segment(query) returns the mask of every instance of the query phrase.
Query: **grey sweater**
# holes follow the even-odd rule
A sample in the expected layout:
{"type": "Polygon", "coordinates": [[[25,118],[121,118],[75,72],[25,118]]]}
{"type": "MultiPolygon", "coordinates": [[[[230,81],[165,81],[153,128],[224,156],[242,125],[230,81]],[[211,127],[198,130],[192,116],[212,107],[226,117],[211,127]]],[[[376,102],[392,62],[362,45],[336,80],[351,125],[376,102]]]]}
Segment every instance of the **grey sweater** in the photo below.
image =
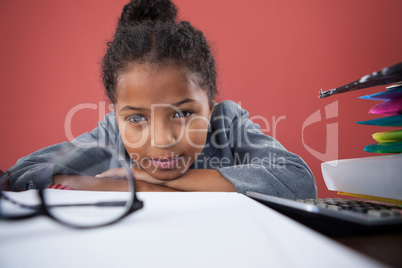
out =
{"type": "MultiPolygon", "coordinates": [[[[211,120],[211,127],[208,133],[206,144],[202,152],[195,161],[190,168],[201,169],[216,169],[235,186],[238,193],[244,193],[251,191],[292,199],[301,198],[316,198],[316,184],[312,173],[304,161],[298,156],[288,151],[275,139],[262,133],[258,124],[253,123],[248,117],[249,113],[232,101],[225,101],[215,105],[211,120]]],[[[72,146],[67,142],[48,147],[20,159],[9,170],[12,174],[9,180],[8,190],[19,191],[44,187],[52,184],[52,176],[53,164],[49,163],[52,158],[66,146],[72,146]]],[[[117,125],[115,113],[111,112],[105,116],[104,122],[99,122],[99,126],[89,133],[85,133],[74,140],[72,144],[82,146],[107,146],[124,154],[127,162],[132,162],[125,150],[117,125]]],[[[76,161],[76,165],[90,165],[92,161],[105,161],[110,168],[116,166],[107,159],[101,159],[105,156],[98,155],[80,159],[76,161]]]]}

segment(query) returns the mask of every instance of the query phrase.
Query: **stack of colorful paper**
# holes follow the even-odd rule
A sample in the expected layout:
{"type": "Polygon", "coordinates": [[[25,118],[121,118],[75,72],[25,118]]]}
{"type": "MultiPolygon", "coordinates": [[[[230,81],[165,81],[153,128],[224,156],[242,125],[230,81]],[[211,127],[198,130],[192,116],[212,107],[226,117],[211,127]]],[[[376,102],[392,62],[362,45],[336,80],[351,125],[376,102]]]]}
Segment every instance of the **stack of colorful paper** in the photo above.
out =
{"type": "MultiPolygon", "coordinates": [[[[386,88],[388,90],[369,95],[360,97],[361,99],[365,99],[382,101],[382,103],[376,105],[369,110],[369,114],[386,115],[383,117],[366,121],[355,122],[359,124],[392,127],[402,127],[402,84],[396,84],[398,85],[393,85],[386,88]]],[[[368,152],[381,153],[402,153],[402,129],[398,129],[398,130],[374,133],[373,138],[379,143],[370,144],[366,146],[364,150],[368,152]]]]}

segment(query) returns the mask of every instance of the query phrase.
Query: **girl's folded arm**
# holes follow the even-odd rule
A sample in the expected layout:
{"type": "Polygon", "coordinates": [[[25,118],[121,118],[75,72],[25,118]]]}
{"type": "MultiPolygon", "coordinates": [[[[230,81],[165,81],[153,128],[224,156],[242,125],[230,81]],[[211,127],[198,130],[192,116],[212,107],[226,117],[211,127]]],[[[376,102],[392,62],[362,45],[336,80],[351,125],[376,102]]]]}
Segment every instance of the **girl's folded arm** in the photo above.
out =
{"type": "Polygon", "coordinates": [[[316,197],[316,185],[313,174],[301,157],[287,150],[274,138],[264,134],[260,129],[260,126],[249,119],[249,113],[237,105],[227,102],[225,115],[232,120],[226,120],[226,125],[223,127],[230,130],[225,137],[218,137],[222,140],[229,141],[236,141],[230,148],[231,155],[234,159],[234,164],[217,168],[220,173],[224,177],[234,185],[237,191],[244,194],[248,191],[253,191],[292,199],[303,198],[311,198],[316,197]]]}
{"type": "Polygon", "coordinates": [[[61,154],[74,146],[72,145],[79,146],[80,145],[99,144],[100,137],[108,137],[108,139],[102,139],[105,140],[110,141],[109,132],[105,125],[107,125],[108,118],[106,118],[104,122],[100,122],[98,127],[89,133],[85,133],[76,138],[73,142],[65,142],[46,147],[20,159],[7,171],[12,172],[7,184],[7,190],[16,191],[22,191],[32,189],[44,188],[54,183],[52,179],[55,159],[63,155],[61,154]]]}
{"type": "Polygon", "coordinates": [[[236,189],[233,184],[224,177],[217,170],[209,169],[190,169],[182,176],[177,179],[166,182],[165,185],[171,188],[183,191],[198,191],[221,192],[236,192],[236,189]]]}

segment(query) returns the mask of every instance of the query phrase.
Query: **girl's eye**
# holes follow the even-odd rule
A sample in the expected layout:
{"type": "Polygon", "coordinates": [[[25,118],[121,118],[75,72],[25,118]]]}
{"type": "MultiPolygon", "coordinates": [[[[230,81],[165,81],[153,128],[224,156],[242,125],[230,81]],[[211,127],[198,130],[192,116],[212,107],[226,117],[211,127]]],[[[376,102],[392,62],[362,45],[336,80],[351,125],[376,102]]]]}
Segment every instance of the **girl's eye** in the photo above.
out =
{"type": "Polygon", "coordinates": [[[132,116],[131,116],[128,118],[127,119],[128,122],[132,122],[137,123],[144,121],[147,121],[147,118],[141,115],[134,115],[132,116]]]}
{"type": "Polygon", "coordinates": [[[193,113],[186,111],[180,111],[176,112],[173,116],[174,118],[187,117],[191,115],[193,113]]]}

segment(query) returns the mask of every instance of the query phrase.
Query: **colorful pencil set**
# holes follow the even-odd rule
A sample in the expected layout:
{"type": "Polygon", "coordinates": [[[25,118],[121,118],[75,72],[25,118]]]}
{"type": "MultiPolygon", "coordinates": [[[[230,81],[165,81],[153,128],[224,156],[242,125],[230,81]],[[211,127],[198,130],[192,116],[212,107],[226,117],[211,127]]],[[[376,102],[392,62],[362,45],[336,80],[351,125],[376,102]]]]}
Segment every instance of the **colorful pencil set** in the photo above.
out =
{"type": "MultiPolygon", "coordinates": [[[[356,122],[358,124],[381,126],[389,127],[402,128],[402,84],[399,83],[388,87],[384,91],[373,94],[360,97],[362,99],[374,100],[381,101],[381,103],[377,104],[370,109],[368,113],[385,116],[375,119],[356,122]]],[[[376,143],[365,146],[364,150],[368,152],[379,153],[402,153],[402,129],[398,129],[391,131],[374,133],[372,136],[378,142],[376,143]]]]}

